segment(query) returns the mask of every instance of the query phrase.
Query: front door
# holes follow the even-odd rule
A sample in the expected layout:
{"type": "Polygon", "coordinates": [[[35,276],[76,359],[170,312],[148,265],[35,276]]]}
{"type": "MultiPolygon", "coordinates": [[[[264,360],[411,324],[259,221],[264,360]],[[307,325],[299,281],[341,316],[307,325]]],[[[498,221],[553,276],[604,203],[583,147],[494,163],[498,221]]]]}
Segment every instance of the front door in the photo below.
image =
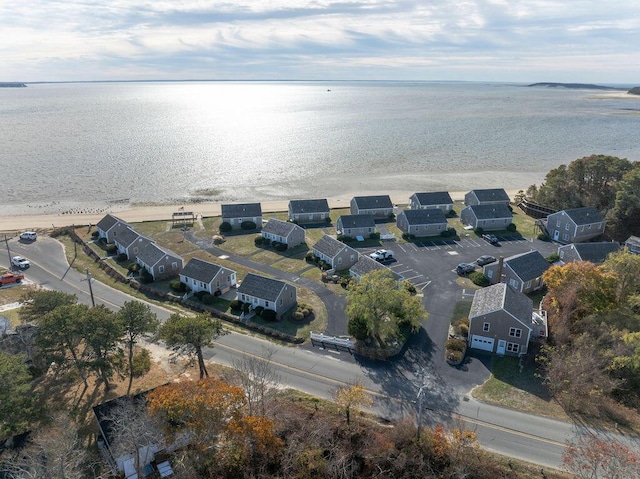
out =
{"type": "Polygon", "coordinates": [[[553,237],[554,241],[557,241],[559,238],[559,230],[555,230],[554,233],[553,237]]]}
{"type": "Polygon", "coordinates": [[[498,355],[503,356],[505,353],[506,345],[506,341],[504,340],[499,340],[496,352],[498,355]]]}

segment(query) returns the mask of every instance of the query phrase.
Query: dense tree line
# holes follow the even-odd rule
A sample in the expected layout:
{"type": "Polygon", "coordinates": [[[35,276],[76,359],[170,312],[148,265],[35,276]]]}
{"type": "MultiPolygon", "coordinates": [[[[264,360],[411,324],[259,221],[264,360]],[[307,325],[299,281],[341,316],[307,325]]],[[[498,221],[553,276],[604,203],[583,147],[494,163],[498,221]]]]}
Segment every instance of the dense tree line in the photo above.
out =
{"type": "Polygon", "coordinates": [[[595,207],[606,217],[608,234],[614,239],[624,240],[631,234],[640,234],[640,163],[605,155],[592,155],[572,161],[569,165],[562,165],[548,172],[543,183],[539,186],[535,185],[530,186],[525,194],[534,201],[557,210],[591,206],[595,207]]]}
{"type": "Polygon", "coordinates": [[[624,250],[611,255],[600,267],[587,262],[572,262],[562,266],[554,266],[545,273],[544,278],[548,291],[544,304],[548,310],[550,342],[543,350],[540,358],[544,367],[545,380],[554,395],[568,411],[594,416],[608,415],[621,425],[625,423],[626,407],[640,412],[640,257],[624,250]]]}

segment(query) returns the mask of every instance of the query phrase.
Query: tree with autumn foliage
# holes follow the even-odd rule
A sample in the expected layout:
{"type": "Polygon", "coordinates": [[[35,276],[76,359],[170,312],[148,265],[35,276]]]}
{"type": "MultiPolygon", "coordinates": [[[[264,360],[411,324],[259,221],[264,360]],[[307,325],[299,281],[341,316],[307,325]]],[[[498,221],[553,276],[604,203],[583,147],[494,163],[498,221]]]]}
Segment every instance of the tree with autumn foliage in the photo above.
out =
{"type": "Polygon", "coordinates": [[[197,361],[199,369],[200,378],[208,377],[208,372],[204,361],[203,348],[208,347],[212,347],[216,338],[226,333],[220,321],[205,314],[199,314],[195,316],[185,316],[174,312],[160,327],[158,331],[159,338],[165,342],[167,346],[179,354],[183,354],[197,361]]]}
{"type": "Polygon", "coordinates": [[[337,389],[334,395],[337,406],[345,413],[346,417],[347,427],[350,427],[351,413],[352,408],[365,407],[371,406],[374,403],[364,387],[361,383],[356,383],[354,384],[348,384],[337,389]]]}

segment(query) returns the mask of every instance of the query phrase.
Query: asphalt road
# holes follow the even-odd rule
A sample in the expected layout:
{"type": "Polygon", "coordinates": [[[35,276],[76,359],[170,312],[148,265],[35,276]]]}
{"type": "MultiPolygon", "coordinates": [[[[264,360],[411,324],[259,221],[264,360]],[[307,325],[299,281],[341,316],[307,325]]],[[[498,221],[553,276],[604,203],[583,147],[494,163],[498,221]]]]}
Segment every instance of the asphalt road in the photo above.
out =
{"type": "MultiPolygon", "coordinates": [[[[346,353],[306,347],[301,348],[278,346],[259,338],[232,333],[219,338],[215,347],[205,352],[208,359],[226,365],[232,365],[234,359],[244,355],[264,356],[266,349],[273,351],[272,362],[282,384],[322,398],[331,398],[337,387],[356,380],[363,382],[376,401],[372,410],[381,417],[393,420],[410,415],[415,417],[417,391],[423,380],[422,371],[427,371],[424,423],[444,422],[454,425],[462,422],[468,428],[475,430],[482,447],[548,467],[558,468],[565,441],[574,436],[573,425],[476,402],[463,394],[489,373],[486,364],[489,358],[475,358],[462,369],[445,367],[440,338],[448,325],[450,309],[455,298],[468,297],[455,282],[457,276],[452,270],[459,262],[471,260],[493,249],[489,245],[461,244],[442,247],[394,245],[397,261],[391,266],[408,277],[410,270],[424,276],[425,303],[431,311],[444,310],[432,313],[423,330],[401,360],[392,362],[377,362],[361,359],[346,353]]],[[[13,254],[20,254],[31,260],[32,266],[26,272],[27,279],[46,287],[77,294],[80,302],[91,305],[86,276],[68,267],[61,244],[50,238],[42,237],[32,244],[25,244],[13,239],[8,242],[13,254]]],[[[92,286],[96,302],[115,309],[132,297],[94,280],[92,286]]],[[[527,251],[531,243],[503,244],[501,251],[527,251]]],[[[169,316],[169,310],[152,304],[152,309],[162,320],[169,316]]],[[[8,256],[0,254],[0,264],[9,265],[8,256]]]]}

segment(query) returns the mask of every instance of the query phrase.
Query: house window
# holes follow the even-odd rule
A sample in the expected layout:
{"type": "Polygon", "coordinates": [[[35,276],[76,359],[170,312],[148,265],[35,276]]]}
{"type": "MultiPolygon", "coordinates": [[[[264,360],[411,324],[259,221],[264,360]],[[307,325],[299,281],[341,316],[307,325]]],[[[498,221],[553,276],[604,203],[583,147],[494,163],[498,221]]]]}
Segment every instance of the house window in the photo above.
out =
{"type": "Polygon", "coordinates": [[[174,270],[174,272],[177,268],[177,262],[173,262],[172,265],[172,270],[174,270]]]}
{"type": "Polygon", "coordinates": [[[561,223],[560,220],[558,220],[556,225],[558,228],[561,227],[561,223]]]}
{"type": "Polygon", "coordinates": [[[244,294],[241,295],[241,300],[244,302],[246,302],[246,295],[244,294]]]}
{"type": "Polygon", "coordinates": [[[269,302],[267,301],[265,301],[265,308],[268,308],[269,306],[269,302]]]}
{"type": "Polygon", "coordinates": [[[164,265],[160,265],[158,269],[159,273],[164,273],[164,265]]]}
{"type": "Polygon", "coordinates": [[[343,258],[339,257],[338,258],[337,264],[342,264],[342,259],[343,258]]]}
{"type": "Polygon", "coordinates": [[[355,261],[355,258],[353,254],[350,256],[350,260],[351,262],[355,261]]]}
{"type": "Polygon", "coordinates": [[[522,334],[522,329],[518,328],[511,327],[509,331],[509,336],[512,337],[521,338],[522,334]]]}
{"type": "Polygon", "coordinates": [[[519,351],[520,345],[516,343],[509,343],[508,341],[507,346],[507,351],[511,353],[518,353],[519,351]]]}
{"type": "Polygon", "coordinates": [[[564,250],[561,250],[560,253],[559,258],[562,259],[564,258],[564,250]]]}
{"type": "Polygon", "coordinates": [[[490,330],[490,323],[486,322],[484,322],[483,325],[483,332],[489,332],[490,330]]]}
{"type": "MultiPolygon", "coordinates": [[[[580,231],[583,232],[584,232],[584,225],[582,226],[581,227],[580,231]]],[[[589,227],[590,229],[590,224],[589,227]]]]}
{"type": "Polygon", "coordinates": [[[281,297],[279,302],[282,307],[283,301],[283,300],[281,297]]]}
{"type": "Polygon", "coordinates": [[[138,253],[138,248],[136,247],[134,247],[134,255],[137,255],[138,253]]]}
{"type": "Polygon", "coordinates": [[[564,235],[563,233],[563,240],[568,241],[569,239],[569,235],[565,233],[564,235]]]}
{"type": "MultiPolygon", "coordinates": [[[[591,226],[593,225],[589,224],[588,227],[588,229],[591,229],[591,226]]],[[[584,226],[583,229],[584,231],[584,226]]]]}
{"type": "Polygon", "coordinates": [[[565,229],[568,230],[570,229],[570,226],[568,222],[565,226],[565,229]]]}
{"type": "Polygon", "coordinates": [[[519,282],[517,280],[511,279],[509,281],[509,285],[516,289],[520,288],[519,287],[519,282]]]}
{"type": "Polygon", "coordinates": [[[493,272],[494,274],[493,270],[488,270],[486,271],[486,275],[490,280],[493,276],[493,272]]]}

